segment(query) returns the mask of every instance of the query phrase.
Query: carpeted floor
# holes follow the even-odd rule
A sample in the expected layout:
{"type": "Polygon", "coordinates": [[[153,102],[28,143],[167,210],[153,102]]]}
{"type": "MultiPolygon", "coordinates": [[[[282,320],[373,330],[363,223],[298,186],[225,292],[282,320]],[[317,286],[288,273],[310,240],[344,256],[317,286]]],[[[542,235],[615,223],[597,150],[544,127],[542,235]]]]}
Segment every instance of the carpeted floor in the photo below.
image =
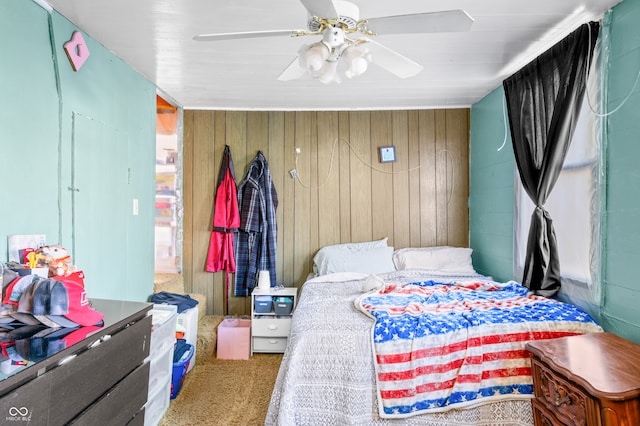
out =
{"type": "Polygon", "coordinates": [[[201,426],[205,425],[218,426],[244,426],[263,425],[275,380],[283,354],[255,354],[248,360],[221,360],[214,357],[207,359],[203,356],[203,364],[198,359],[196,366],[187,374],[181,390],[176,399],[172,400],[169,408],[159,425],[164,426],[201,426]]]}

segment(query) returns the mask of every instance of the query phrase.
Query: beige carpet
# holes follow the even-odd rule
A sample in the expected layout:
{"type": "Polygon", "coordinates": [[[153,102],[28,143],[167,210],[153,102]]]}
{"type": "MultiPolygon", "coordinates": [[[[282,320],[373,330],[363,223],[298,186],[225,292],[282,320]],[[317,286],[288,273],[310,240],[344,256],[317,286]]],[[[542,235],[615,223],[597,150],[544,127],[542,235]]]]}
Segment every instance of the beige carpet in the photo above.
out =
{"type": "Polygon", "coordinates": [[[159,425],[164,426],[200,426],[204,425],[219,426],[244,426],[263,425],[275,380],[283,354],[254,354],[250,360],[221,360],[213,357],[201,363],[199,358],[195,367],[187,374],[182,388],[176,399],[172,400],[169,408],[159,425]]]}

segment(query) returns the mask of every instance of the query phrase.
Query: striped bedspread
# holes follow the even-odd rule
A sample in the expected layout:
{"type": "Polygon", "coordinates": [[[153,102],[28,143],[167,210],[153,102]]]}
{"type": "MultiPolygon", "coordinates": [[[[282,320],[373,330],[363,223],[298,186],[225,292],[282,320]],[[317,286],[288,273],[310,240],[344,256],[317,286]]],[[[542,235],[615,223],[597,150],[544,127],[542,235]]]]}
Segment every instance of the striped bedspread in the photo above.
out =
{"type": "Polygon", "coordinates": [[[531,294],[526,288],[515,282],[502,283],[486,282],[448,283],[426,281],[404,284],[388,284],[384,289],[364,294],[354,302],[356,307],[375,320],[372,332],[380,414],[384,418],[402,418],[428,412],[439,412],[507,399],[531,398],[533,393],[530,357],[524,346],[527,341],[602,331],[593,319],[578,307],[531,294]]]}

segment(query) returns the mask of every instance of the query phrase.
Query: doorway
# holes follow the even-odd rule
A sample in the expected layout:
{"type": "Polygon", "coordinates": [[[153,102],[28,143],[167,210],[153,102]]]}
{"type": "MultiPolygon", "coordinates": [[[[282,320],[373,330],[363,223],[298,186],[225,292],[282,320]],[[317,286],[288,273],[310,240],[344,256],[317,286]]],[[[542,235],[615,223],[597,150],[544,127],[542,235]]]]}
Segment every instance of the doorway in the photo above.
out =
{"type": "Polygon", "coordinates": [[[180,159],[181,109],[173,105],[158,95],[157,100],[156,135],[156,178],[155,213],[155,273],[169,273],[176,274],[181,272],[180,239],[181,214],[180,179],[180,159]]]}

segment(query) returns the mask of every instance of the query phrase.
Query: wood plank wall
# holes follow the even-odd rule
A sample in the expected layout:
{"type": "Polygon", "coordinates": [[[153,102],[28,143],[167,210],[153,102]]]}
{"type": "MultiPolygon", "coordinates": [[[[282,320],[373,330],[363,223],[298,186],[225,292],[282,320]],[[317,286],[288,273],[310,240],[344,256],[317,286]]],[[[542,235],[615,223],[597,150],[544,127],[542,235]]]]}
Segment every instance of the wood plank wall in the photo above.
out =
{"type": "MultiPolygon", "coordinates": [[[[262,112],[185,110],[183,141],[183,272],[186,291],[207,294],[207,314],[222,314],[224,310],[224,272],[210,273],[204,271],[212,220],[217,176],[225,144],[230,145],[238,187],[244,178],[249,164],[260,149],[266,155],[279,199],[278,209],[277,272],[278,282],[288,286],[301,286],[312,267],[312,259],[318,249],[326,245],[373,240],[388,237],[390,245],[396,248],[442,245],[468,246],[468,194],[469,109],[464,109],[438,110],[323,112],[262,112]],[[379,163],[378,146],[392,145],[396,146],[397,162],[379,163]],[[290,178],[289,171],[296,168],[301,181],[290,178]],[[301,149],[296,163],[296,147],[301,149]]],[[[249,298],[230,297],[229,314],[250,314],[249,298]]]]}

